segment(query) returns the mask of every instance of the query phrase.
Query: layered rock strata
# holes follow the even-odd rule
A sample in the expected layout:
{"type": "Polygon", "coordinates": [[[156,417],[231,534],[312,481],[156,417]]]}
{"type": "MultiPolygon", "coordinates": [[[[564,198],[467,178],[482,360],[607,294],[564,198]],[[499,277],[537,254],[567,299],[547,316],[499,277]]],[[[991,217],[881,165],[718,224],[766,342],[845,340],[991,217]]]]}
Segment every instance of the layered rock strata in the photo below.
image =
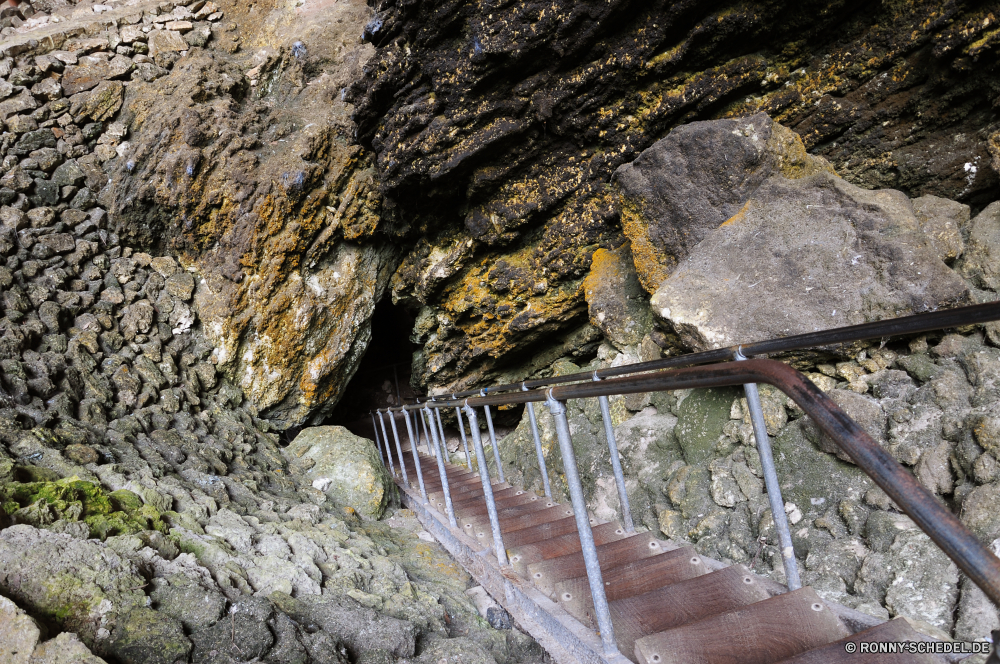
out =
{"type": "MultiPolygon", "coordinates": [[[[849,182],[867,188],[894,187],[913,197],[930,194],[981,207],[991,202],[998,175],[988,165],[996,145],[996,15],[990,7],[972,2],[842,3],[737,3],[523,2],[504,5],[388,1],[373,5],[377,12],[365,32],[378,51],[354,92],[361,141],[373,149],[387,214],[410,231],[413,244],[391,284],[394,300],[425,308],[416,338],[426,348],[414,363],[418,384],[441,392],[529,375],[538,369],[525,357],[550,351],[553,338],[584,335],[583,283],[596,248],[616,249],[623,241],[617,206],[606,187],[613,173],[674,128],[694,120],[748,116],[762,110],[796,131],[810,153],[825,157],[849,182]]],[[[639,272],[649,289],[664,275],[650,278],[639,272]]],[[[698,240],[697,232],[683,241],[688,248],[698,240]]]]}

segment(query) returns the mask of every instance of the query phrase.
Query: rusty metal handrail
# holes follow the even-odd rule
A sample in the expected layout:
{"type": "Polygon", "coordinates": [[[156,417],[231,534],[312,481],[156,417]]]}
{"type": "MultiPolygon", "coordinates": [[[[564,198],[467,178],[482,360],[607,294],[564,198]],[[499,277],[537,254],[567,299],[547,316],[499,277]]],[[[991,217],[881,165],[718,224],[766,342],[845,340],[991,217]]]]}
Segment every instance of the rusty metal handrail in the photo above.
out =
{"type": "MultiPolygon", "coordinates": [[[[956,564],[995,603],[1000,606],[1000,560],[885,450],[880,446],[831,399],[799,372],[776,360],[748,360],[743,362],[677,369],[669,371],[526,391],[441,402],[441,406],[466,405],[470,407],[545,401],[549,396],[559,401],[582,398],[657,391],[732,386],[763,382],[778,388],[799,405],[817,424],[956,564]]],[[[420,406],[402,406],[407,411],[420,406]]],[[[385,410],[399,413],[400,407],[385,410]]]]}
{"type": "MultiPolygon", "coordinates": [[[[518,391],[524,386],[530,389],[591,380],[595,377],[602,379],[616,377],[641,372],[654,371],[733,360],[740,348],[746,357],[806,349],[937,330],[1000,320],[1000,302],[991,302],[902,317],[750,343],[616,367],[549,378],[530,380],[486,388],[487,393],[518,391]]],[[[454,393],[452,398],[462,398],[480,395],[480,389],[454,393]]]]}

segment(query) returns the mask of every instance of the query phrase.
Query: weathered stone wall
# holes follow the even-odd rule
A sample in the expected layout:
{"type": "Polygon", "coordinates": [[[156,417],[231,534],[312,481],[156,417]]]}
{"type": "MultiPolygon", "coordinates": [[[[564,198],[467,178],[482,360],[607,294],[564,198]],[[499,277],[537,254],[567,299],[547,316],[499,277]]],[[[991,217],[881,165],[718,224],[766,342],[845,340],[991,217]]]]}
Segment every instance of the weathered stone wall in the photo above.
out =
{"type": "Polygon", "coordinates": [[[849,181],[865,188],[894,187],[913,197],[931,193],[980,208],[993,200],[998,174],[989,166],[996,128],[996,8],[975,2],[587,2],[514,2],[501,7],[467,2],[387,2],[371,2],[377,12],[366,33],[378,50],[354,92],[361,141],[373,150],[386,210],[415,242],[392,281],[393,299],[426,308],[416,338],[426,346],[414,365],[417,383],[443,392],[529,374],[537,368],[524,360],[570,333],[580,339],[585,321],[582,283],[596,248],[617,249],[622,240],[618,206],[607,188],[613,172],[677,126],[694,120],[768,113],[799,134],[810,153],[823,156],[849,181]]]}

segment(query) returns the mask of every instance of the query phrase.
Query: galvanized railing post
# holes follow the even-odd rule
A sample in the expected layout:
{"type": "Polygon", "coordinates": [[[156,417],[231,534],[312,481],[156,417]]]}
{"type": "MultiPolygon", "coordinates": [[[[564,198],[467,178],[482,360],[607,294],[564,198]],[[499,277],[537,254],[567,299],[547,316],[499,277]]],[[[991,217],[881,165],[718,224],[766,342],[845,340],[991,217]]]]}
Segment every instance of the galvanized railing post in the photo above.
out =
{"type": "Polygon", "coordinates": [[[425,503],[428,501],[427,493],[425,487],[418,450],[414,435],[414,429],[408,412],[405,408],[401,407],[403,416],[411,446],[411,452],[418,479],[419,488],[422,498],[425,503]]]}
{"type": "MultiPolygon", "coordinates": [[[[528,402],[526,406],[528,413],[541,474],[545,496],[551,498],[551,490],[549,478],[547,472],[547,467],[538,430],[536,417],[532,402],[528,402]]],[[[522,391],[528,391],[528,388],[522,383],[522,391]]]]}
{"type": "Polygon", "coordinates": [[[466,400],[464,408],[470,424],[470,431],[473,439],[474,449],[477,456],[477,463],[484,493],[496,555],[500,566],[509,565],[502,537],[497,508],[487,466],[485,462],[485,453],[482,443],[477,417],[474,410],[466,400]]]}
{"type": "MultiPolygon", "coordinates": [[[[381,459],[383,456],[383,452],[381,443],[378,432],[378,425],[377,425],[374,412],[372,412],[371,416],[373,424],[373,429],[380,457],[381,459]]],[[[383,464],[385,467],[386,463],[383,457],[383,464]]]]}
{"type": "Polygon", "coordinates": [[[465,454],[468,468],[472,471],[472,462],[469,450],[467,439],[464,428],[461,411],[461,407],[456,407],[457,422],[463,447],[465,454]]]}
{"type": "MultiPolygon", "coordinates": [[[[409,486],[410,485],[400,442],[396,425],[394,413],[389,409],[387,409],[387,415],[389,418],[395,444],[400,464],[400,468],[404,482],[409,486]]],[[[388,448],[388,440],[386,444],[388,448]]]]}
{"type": "MultiPolygon", "coordinates": [[[[505,479],[500,456],[489,406],[485,404],[484,409],[491,442],[493,449],[493,453],[497,468],[497,475],[500,482],[504,483],[505,479]]],[[[482,389],[481,395],[486,397],[486,389],[482,389]]]]}
{"type": "Polygon", "coordinates": [[[423,409],[419,409],[419,417],[423,430],[425,443],[431,456],[437,457],[437,453],[435,448],[432,444],[431,439],[428,433],[427,420],[423,409]]]}
{"type": "Polygon", "coordinates": [[[430,408],[425,405],[423,409],[431,424],[432,443],[437,451],[437,463],[441,480],[445,501],[445,506],[450,525],[457,528],[457,521],[455,516],[449,482],[447,475],[444,456],[440,448],[440,444],[437,431],[434,425],[433,414],[430,408]]]}
{"type": "Polygon", "coordinates": [[[592,597],[596,620],[605,652],[610,655],[618,653],[611,617],[596,547],[591,527],[584,493],[575,458],[575,453],[570,436],[565,406],[559,401],[553,398],[549,389],[546,404],[553,416],[562,455],[566,479],[570,494],[579,537],[592,597]]]}
{"type": "Polygon", "coordinates": [[[440,435],[441,447],[443,453],[446,461],[450,461],[450,455],[447,448],[446,439],[444,431],[439,408],[435,407],[434,410],[434,420],[436,418],[437,428],[440,435]]]}
{"type": "Polygon", "coordinates": [[[375,411],[378,412],[379,421],[381,425],[382,433],[382,437],[385,442],[385,449],[390,468],[392,474],[396,476],[396,473],[393,462],[384,420],[381,411],[375,411]]]}
{"type": "MultiPolygon", "coordinates": [[[[801,588],[801,583],[797,568],[791,536],[772,453],[770,442],[765,423],[756,383],[746,383],[744,387],[749,411],[763,471],[766,489],[774,523],[778,534],[787,585],[790,591],[801,588]]],[[[738,362],[747,359],[738,347],[735,358],[738,362]]]]}
{"type": "MultiPolygon", "coordinates": [[[[627,533],[634,533],[635,531],[624,477],[611,418],[609,400],[607,396],[598,397],[601,410],[607,443],[609,448],[611,462],[620,500],[623,522],[627,533]]],[[[592,380],[597,381],[601,380],[595,370],[592,380]]]]}

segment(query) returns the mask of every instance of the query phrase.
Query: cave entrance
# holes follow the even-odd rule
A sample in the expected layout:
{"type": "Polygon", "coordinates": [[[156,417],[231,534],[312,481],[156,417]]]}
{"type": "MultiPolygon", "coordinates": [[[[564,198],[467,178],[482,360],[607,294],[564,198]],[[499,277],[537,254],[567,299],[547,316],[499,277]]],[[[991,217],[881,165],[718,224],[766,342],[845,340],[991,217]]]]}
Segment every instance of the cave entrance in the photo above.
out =
{"type": "Polygon", "coordinates": [[[344,390],[343,397],[323,424],[344,426],[356,434],[370,438],[373,434],[370,413],[374,409],[400,405],[400,400],[413,403],[415,393],[410,385],[412,354],[419,346],[409,340],[416,318],[403,307],[394,305],[389,298],[385,298],[376,305],[372,318],[371,340],[354,376],[344,390]]]}

